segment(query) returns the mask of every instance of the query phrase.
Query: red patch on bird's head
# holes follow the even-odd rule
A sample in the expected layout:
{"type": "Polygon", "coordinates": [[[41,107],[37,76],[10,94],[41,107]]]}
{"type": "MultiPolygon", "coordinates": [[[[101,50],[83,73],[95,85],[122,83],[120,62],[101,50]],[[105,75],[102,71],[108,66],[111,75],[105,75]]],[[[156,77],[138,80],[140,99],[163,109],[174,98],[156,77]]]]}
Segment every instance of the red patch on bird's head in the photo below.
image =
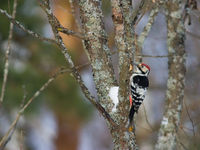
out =
{"type": "Polygon", "coordinates": [[[147,64],[141,63],[141,65],[145,66],[150,72],[150,68],[147,64]]]}

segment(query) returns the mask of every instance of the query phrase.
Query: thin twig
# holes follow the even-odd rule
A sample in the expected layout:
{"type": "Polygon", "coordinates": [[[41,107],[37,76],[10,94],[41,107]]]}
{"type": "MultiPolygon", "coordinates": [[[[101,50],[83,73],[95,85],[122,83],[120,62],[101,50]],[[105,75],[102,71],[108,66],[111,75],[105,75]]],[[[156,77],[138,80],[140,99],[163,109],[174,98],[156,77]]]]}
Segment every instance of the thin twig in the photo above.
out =
{"type": "Polygon", "coordinates": [[[81,77],[78,72],[75,66],[73,69],[72,67],[72,72],[74,77],[79,84],[80,87],[85,96],[96,108],[105,118],[113,127],[116,127],[117,125],[105,109],[100,103],[95,100],[95,97],[91,96],[91,95],[88,89],[85,85],[81,78],[81,77]]]}
{"type": "MultiPolygon", "coordinates": [[[[149,17],[148,21],[141,34],[138,37],[135,33],[134,39],[135,47],[136,47],[135,51],[135,55],[140,55],[142,52],[142,47],[144,43],[145,40],[149,34],[150,31],[152,27],[155,20],[155,18],[157,15],[159,11],[159,5],[154,8],[153,6],[154,9],[151,10],[149,17]]],[[[139,63],[143,62],[142,61],[142,57],[135,57],[135,61],[139,63]]],[[[144,17],[143,16],[146,12],[144,12],[140,18],[144,17]]],[[[141,20],[139,19],[138,19],[137,23],[141,20]]],[[[137,24],[134,27],[135,29],[137,24]]],[[[151,7],[149,8],[151,9],[151,7]]]]}
{"type": "Polygon", "coordinates": [[[142,32],[138,38],[139,48],[142,49],[142,46],[151,29],[155,20],[155,18],[157,15],[159,11],[159,7],[157,7],[152,10],[151,11],[149,17],[148,22],[144,28],[143,32],[142,32]]]}
{"type": "Polygon", "coordinates": [[[187,114],[189,119],[191,122],[192,126],[193,136],[195,136],[195,128],[194,130],[195,126],[194,128],[194,123],[189,113],[188,108],[185,102],[185,100],[183,100],[184,106],[185,104],[186,112],[187,114]]]}
{"type": "Polygon", "coordinates": [[[193,132],[193,129],[187,128],[189,127],[182,126],[182,128],[187,130],[191,132],[193,132]]]}
{"type": "MultiPolygon", "coordinates": [[[[51,82],[55,80],[58,75],[68,72],[72,72],[72,70],[70,69],[61,68],[59,72],[55,73],[39,90],[35,92],[35,93],[23,107],[21,107],[20,111],[18,113],[16,118],[11,125],[9,129],[2,139],[1,138],[0,144],[0,148],[5,146],[8,142],[11,137],[13,132],[14,132],[14,128],[15,128],[20,118],[23,113],[32,102],[34,99],[38,97],[41,93],[42,92],[48,87],[51,82]]],[[[74,67],[77,69],[80,69],[84,67],[89,65],[89,63],[85,63],[85,64],[74,67]]],[[[105,111],[103,107],[102,109],[102,106],[97,102],[95,105],[100,109],[103,111],[105,111]]],[[[105,115],[109,115],[106,113],[102,114],[105,115]]],[[[114,120],[110,120],[111,122],[114,120]]],[[[25,97],[24,95],[23,100],[25,97]]]]}
{"type": "Polygon", "coordinates": [[[189,148],[188,148],[182,143],[178,137],[177,135],[177,140],[180,145],[182,146],[184,150],[189,150],[189,148]]]}
{"type": "MultiPolygon", "coordinates": [[[[3,81],[1,92],[0,103],[0,107],[2,103],[4,98],[6,85],[7,81],[8,74],[9,62],[10,51],[11,47],[11,43],[13,35],[13,24],[11,21],[10,26],[9,35],[8,39],[8,43],[6,51],[5,60],[4,72],[3,81]]],[[[14,0],[13,8],[12,17],[14,19],[15,19],[17,4],[17,0],[14,0]]]]}
{"type": "Polygon", "coordinates": [[[184,150],[190,150],[187,148],[186,147],[182,142],[178,141],[181,146],[182,146],[184,150]]]}
{"type": "Polygon", "coordinates": [[[66,28],[62,26],[61,26],[57,28],[58,31],[63,33],[69,35],[79,38],[84,39],[85,38],[83,34],[78,32],[75,32],[66,28]]]}
{"type": "Polygon", "coordinates": [[[48,18],[48,20],[52,28],[53,34],[54,32],[55,39],[57,43],[57,44],[60,48],[65,58],[69,64],[71,69],[72,68],[74,67],[74,64],[72,60],[70,55],[69,54],[68,50],[65,45],[62,38],[59,33],[58,28],[59,27],[61,27],[61,25],[59,21],[53,13],[50,7],[49,0],[45,0],[41,2],[40,1],[40,5],[42,9],[43,9],[46,14],[48,18]]]}
{"type": "Polygon", "coordinates": [[[11,133],[18,122],[20,118],[23,113],[32,102],[34,99],[38,97],[41,93],[42,92],[48,87],[51,82],[55,80],[57,76],[66,72],[70,72],[70,69],[61,69],[61,70],[50,78],[49,79],[45,84],[43,84],[41,88],[37,91],[35,93],[22,108],[19,110],[15,120],[14,120],[9,128],[9,129],[6,133],[2,138],[0,142],[0,147],[2,147],[9,137],[10,133],[11,133]]]}
{"type": "MultiPolygon", "coordinates": [[[[173,55],[154,55],[156,56],[152,55],[143,55],[137,54],[139,55],[135,55],[135,57],[143,57],[156,58],[165,58],[175,56],[173,55]]],[[[119,51],[120,50],[111,52],[112,56],[113,55],[119,52],[119,51]]]]}
{"type": "Polygon", "coordinates": [[[172,55],[159,55],[155,56],[151,55],[136,55],[136,57],[144,57],[157,58],[161,58],[172,57],[172,55]]]}
{"type": "Polygon", "coordinates": [[[2,144],[1,146],[0,144],[0,150],[4,150],[4,149],[9,141],[10,141],[16,129],[17,125],[18,124],[15,124],[12,129],[10,133],[6,139],[2,144]]]}
{"type": "Polygon", "coordinates": [[[181,125],[178,126],[180,127],[178,127],[189,140],[190,137],[189,136],[184,129],[184,128],[186,128],[181,125]]]}
{"type": "Polygon", "coordinates": [[[86,63],[75,67],[77,70],[87,66],[91,65],[90,62],[88,62],[86,63]]]}
{"type": "Polygon", "coordinates": [[[132,19],[134,27],[137,23],[138,25],[138,21],[137,21],[139,16],[141,16],[139,15],[144,16],[142,15],[140,14],[143,14],[147,11],[145,10],[149,8],[148,3],[148,1],[146,0],[141,0],[141,1],[138,8],[137,7],[137,11],[136,9],[132,14],[130,18],[132,19]]]}
{"type": "MultiPolygon", "coordinates": [[[[188,140],[192,139],[191,138],[186,132],[184,129],[184,128],[190,131],[193,130],[188,128],[187,128],[181,125],[180,124],[179,129],[181,129],[181,130],[188,140]]],[[[194,143],[194,146],[197,150],[197,146],[196,143],[194,143]]],[[[187,147],[186,149],[188,149],[187,147]]]]}
{"type": "Polygon", "coordinates": [[[9,20],[25,32],[30,35],[40,40],[45,41],[46,41],[56,44],[56,41],[53,39],[48,38],[44,37],[41,36],[41,35],[30,30],[25,28],[21,23],[14,18],[8,14],[6,10],[0,9],[0,13],[7,17],[9,20]]]}
{"type": "Polygon", "coordinates": [[[139,12],[138,15],[140,15],[139,18],[136,21],[134,25],[134,29],[138,24],[146,13],[146,12],[148,12],[150,9],[152,9],[152,6],[150,5],[150,6],[148,6],[148,2],[147,1],[145,5],[147,5],[147,6],[144,6],[144,5],[143,6],[142,5],[139,7],[139,12]],[[143,10],[142,11],[140,10],[141,8],[140,7],[143,7],[143,10]],[[140,11],[141,11],[141,12],[140,11]],[[140,14],[141,13],[141,14],[140,14]]]}

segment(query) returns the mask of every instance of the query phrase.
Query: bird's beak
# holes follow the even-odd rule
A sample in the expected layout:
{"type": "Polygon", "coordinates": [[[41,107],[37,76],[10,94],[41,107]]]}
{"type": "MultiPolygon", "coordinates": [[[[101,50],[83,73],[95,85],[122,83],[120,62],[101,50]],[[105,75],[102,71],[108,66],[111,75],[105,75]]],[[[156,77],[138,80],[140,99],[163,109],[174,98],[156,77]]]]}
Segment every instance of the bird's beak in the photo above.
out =
{"type": "Polygon", "coordinates": [[[133,66],[134,65],[130,64],[129,69],[129,71],[132,71],[133,70],[133,66]]]}
{"type": "Polygon", "coordinates": [[[138,64],[136,63],[132,63],[131,65],[130,63],[129,71],[132,71],[133,70],[133,66],[138,66],[138,64]]]}

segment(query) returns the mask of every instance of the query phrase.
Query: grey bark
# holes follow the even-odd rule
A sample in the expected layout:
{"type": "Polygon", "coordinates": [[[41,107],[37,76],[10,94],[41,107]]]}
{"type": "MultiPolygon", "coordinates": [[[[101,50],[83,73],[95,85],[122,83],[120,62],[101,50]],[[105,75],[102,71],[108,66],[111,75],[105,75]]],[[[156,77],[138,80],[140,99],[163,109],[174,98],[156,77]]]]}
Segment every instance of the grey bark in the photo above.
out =
{"type": "Polygon", "coordinates": [[[182,108],[182,104],[184,95],[185,77],[186,70],[185,61],[185,53],[184,40],[185,36],[184,23],[182,15],[182,7],[181,0],[170,0],[170,1],[166,3],[166,7],[167,13],[166,15],[168,32],[167,31],[168,41],[167,40],[168,48],[168,52],[171,57],[169,57],[168,64],[169,71],[168,76],[166,96],[166,102],[164,115],[162,120],[157,142],[155,150],[171,150],[176,149],[177,139],[177,131],[180,121],[180,117],[182,108]]]}
{"type": "Polygon", "coordinates": [[[128,98],[129,92],[129,80],[130,76],[129,67],[133,58],[134,48],[133,38],[134,34],[132,26],[134,22],[130,19],[131,13],[130,14],[131,7],[129,3],[127,1],[123,3],[119,0],[113,0],[111,1],[112,9],[112,17],[114,23],[115,35],[115,43],[119,52],[119,65],[118,69],[119,71],[119,96],[118,94],[119,103],[117,107],[118,112],[115,112],[113,116],[115,121],[119,124],[119,127],[114,130],[111,131],[111,133],[114,145],[114,149],[137,149],[136,143],[135,136],[133,132],[128,132],[127,128],[128,124],[128,118],[127,118],[129,110],[129,102],[128,98]]]}
{"type": "Polygon", "coordinates": [[[79,0],[80,14],[82,26],[85,37],[84,41],[83,39],[83,44],[87,55],[91,64],[92,68],[93,76],[96,87],[98,98],[101,104],[105,109],[107,112],[111,112],[112,109],[114,105],[108,96],[110,87],[115,86],[117,85],[116,80],[114,75],[114,71],[111,62],[111,57],[110,50],[108,47],[107,41],[107,37],[103,21],[103,16],[101,8],[101,2],[99,1],[87,0],[79,0]]]}

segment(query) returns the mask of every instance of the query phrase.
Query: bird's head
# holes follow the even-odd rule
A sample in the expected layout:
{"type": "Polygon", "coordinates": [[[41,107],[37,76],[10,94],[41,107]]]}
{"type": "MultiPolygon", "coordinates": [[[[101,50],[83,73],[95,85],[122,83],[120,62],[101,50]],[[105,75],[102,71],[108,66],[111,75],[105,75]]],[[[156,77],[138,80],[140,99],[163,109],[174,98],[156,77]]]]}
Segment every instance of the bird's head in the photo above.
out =
{"type": "Polygon", "coordinates": [[[138,74],[142,74],[147,75],[150,73],[150,67],[146,64],[142,63],[138,64],[134,63],[134,66],[136,66],[135,70],[134,68],[134,73],[138,74]]]}

